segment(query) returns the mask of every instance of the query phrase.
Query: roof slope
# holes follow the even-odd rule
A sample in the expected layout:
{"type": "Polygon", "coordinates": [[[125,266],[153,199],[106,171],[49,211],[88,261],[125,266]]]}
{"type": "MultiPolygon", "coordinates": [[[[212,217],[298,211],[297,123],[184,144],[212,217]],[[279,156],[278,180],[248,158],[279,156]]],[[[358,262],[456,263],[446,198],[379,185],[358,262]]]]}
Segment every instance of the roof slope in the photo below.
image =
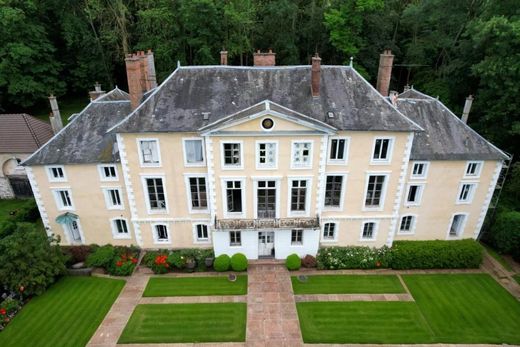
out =
{"type": "Polygon", "coordinates": [[[426,130],[415,135],[410,158],[414,160],[500,160],[509,158],[506,154],[493,145],[464,123],[443,104],[436,99],[412,89],[400,94],[397,103],[398,109],[426,130]]]}
{"type": "Polygon", "coordinates": [[[117,88],[92,102],[80,113],[50,141],[43,147],[22,163],[25,165],[98,163],[119,161],[118,153],[114,148],[115,134],[106,134],[108,129],[126,117],[132,111],[128,95],[117,88]]]}
{"type": "Polygon", "coordinates": [[[48,141],[54,135],[50,124],[31,116],[27,114],[0,114],[0,153],[32,153],[48,141]]]}
{"type": "Polygon", "coordinates": [[[398,111],[380,95],[377,91],[352,68],[345,66],[321,66],[320,97],[313,98],[311,94],[311,66],[267,67],[198,66],[194,67],[180,67],[123,122],[113,129],[114,132],[148,132],[193,131],[250,107],[264,100],[268,100],[328,124],[340,130],[420,131],[421,129],[398,111]],[[209,120],[204,120],[201,113],[209,113],[209,120]],[[329,111],[334,112],[335,118],[326,117],[329,111]]]}

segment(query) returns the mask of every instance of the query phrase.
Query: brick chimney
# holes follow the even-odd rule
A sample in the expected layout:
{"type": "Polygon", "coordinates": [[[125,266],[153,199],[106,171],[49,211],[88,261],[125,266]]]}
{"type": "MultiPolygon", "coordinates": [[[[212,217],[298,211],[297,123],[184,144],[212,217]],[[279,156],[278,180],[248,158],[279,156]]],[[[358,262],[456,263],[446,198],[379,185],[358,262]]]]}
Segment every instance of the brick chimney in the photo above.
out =
{"type": "Polygon", "coordinates": [[[254,62],[254,66],[275,66],[275,57],[276,53],[273,53],[271,49],[266,53],[262,53],[259,49],[256,53],[253,54],[254,62]]]}
{"type": "Polygon", "coordinates": [[[63,127],[61,116],[58,105],[57,100],[55,96],[51,94],[48,99],[49,99],[50,104],[52,112],[49,116],[50,123],[54,133],[58,133],[63,127]]]}
{"type": "Polygon", "coordinates": [[[97,99],[99,97],[105,94],[105,93],[106,92],[101,90],[101,86],[97,81],[94,86],[95,86],[94,90],[89,92],[89,94],[91,101],[93,101],[97,99]]]}
{"type": "Polygon", "coordinates": [[[223,49],[220,53],[220,65],[228,65],[228,52],[224,50],[223,49]]]}
{"type": "Polygon", "coordinates": [[[321,66],[321,59],[318,54],[317,52],[314,57],[312,57],[311,79],[311,88],[312,96],[317,98],[320,94],[320,88],[321,66]]]}
{"type": "Polygon", "coordinates": [[[468,118],[471,110],[473,99],[474,99],[472,95],[469,95],[466,99],[465,104],[463,109],[463,113],[461,118],[464,123],[467,123],[468,118]]]}
{"type": "Polygon", "coordinates": [[[390,50],[385,50],[380,56],[380,60],[379,65],[377,83],[376,88],[384,97],[388,96],[391,77],[392,68],[394,56],[390,50]]]}
{"type": "Polygon", "coordinates": [[[157,85],[155,72],[154,57],[152,52],[149,49],[148,52],[140,51],[133,54],[128,54],[125,59],[129,92],[131,101],[132,109],[137,108],[141,101],[144,93],[158,86],[157,85]]]}

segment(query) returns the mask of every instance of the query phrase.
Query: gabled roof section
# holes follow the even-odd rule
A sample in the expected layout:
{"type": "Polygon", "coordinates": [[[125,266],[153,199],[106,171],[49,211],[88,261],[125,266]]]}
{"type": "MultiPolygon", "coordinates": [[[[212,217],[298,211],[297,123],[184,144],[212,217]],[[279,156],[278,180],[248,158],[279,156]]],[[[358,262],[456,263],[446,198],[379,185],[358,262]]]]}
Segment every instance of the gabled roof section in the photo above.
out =
{"type": "Polygon", "coordinates": [[[311,66],[250,67],[228,66],[200,66],[178,67],[129,117],[109,131],[125,133],[156,132],[195,132],[206,126],[261,102],[267,100],[331,126],[338,130],[421,131],[420,127],[413,123],[388,102],[365,80],[353,68],[346,66],[327,66],[321,65],[320,97],[311,97],[311,66]],[[334,117],[328,118],[328,112],[334,112],[334,117]],[[203,113],[208,114],[207,120],[204,119],[203,113]]]}
{"type": "Polygon", "coordinates": [[[415,135],[410,158],[414,160],[500,160],[509,159],[508,155],[492,144],[463,122],[440,101],[416,90],[411,89],[400,94],[397,101],[398,109],[426,130],[415,135]]]}
{"type": "Polygon", "coordinates": [[[24,113],[21,114],[0,114],[0,153],[32,153],[47,142],[54,135],[50,124],[24,113]]]}
{"type": "Polygon", "coordinates": [[[114,146],[115,134],[106,134],[108,129],[126,117],[132,111],[128,94],[116,88],[110,92],[90,103],[44,146],[23,162],[23,165],[79,164],[88,163],[106,163],[119,161],[119,153],[114,146]]]}

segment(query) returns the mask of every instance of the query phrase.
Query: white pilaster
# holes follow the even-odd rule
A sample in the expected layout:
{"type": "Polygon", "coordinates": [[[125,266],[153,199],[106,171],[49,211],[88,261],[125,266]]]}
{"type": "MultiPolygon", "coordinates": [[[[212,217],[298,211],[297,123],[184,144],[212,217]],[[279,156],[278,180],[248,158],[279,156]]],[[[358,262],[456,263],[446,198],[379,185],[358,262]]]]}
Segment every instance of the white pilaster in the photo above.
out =
{"type": "Polygon", "coordinates": [[[493,196],[500,173],[502,169],[503,163],[502,161],[497,161],[493,176],[490,182],[485,200],[484,200],[474,233],[473,238],[477,239],[481,231],[491,200],[493,196]]]}
{"type": "Polygon", "coordinates": [[[42,199],[40,190],[31,166],[26,166],[25,170],[30,183],[33,193],[40,215],[47,234],[49,237],[53,234],[50,226],[48,214],[47,213],[42,199]]]}

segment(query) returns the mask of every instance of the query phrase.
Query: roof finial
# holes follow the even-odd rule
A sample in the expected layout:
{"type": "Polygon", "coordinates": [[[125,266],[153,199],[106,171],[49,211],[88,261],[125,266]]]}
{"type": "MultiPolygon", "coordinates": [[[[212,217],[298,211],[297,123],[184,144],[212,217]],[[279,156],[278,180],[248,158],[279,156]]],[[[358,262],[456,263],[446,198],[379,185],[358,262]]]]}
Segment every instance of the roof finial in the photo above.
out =
{"type": "Polygon", "coordinates": [[[353,59],[354,59],[352,55],[350,58],[350,62],[349,66],[352,67],[353,67],[353,59]]]}

